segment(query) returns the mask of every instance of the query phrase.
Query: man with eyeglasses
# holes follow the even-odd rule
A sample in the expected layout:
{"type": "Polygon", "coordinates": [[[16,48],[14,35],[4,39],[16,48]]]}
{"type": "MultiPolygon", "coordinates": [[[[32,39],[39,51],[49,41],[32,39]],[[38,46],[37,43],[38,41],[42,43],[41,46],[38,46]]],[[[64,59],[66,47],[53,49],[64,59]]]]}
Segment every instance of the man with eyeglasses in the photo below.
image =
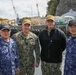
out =
{"type": "Polygon", "coordinates": [[[35,70],[36,69],[34,68],[39,66],[40,58],[40,53],[39,40],[38,38],[34,33],[30,32],[31,26],[31,21],[29,19],[25,19],[22,23],[22,31],[19,32],[13,35],[12,38],[14,38],[17,42],[19,48],[20,62],[20,67],[21,65],[20,70],[20,75],[27,75],[25,74],[30,75],[34,75],[35,70]],[[34,55],[34,51],[35,51],[36,59],[35,59],[34,55]]]}
{"type": "Polygon", "coordinates": [[[40,32],[39,37],[40,42],[41,46],[41,63],[42,75],[61,75],[61,70],[60,70],[62,59],[62,53],[65,49],[66,45],[66,37],[64,33],[64,32],[59,29],[55,28],[55,19],[53,15],[48,15],[46,18],[46,26],[47,26],[45,30],[44,28],[44,30],[40,32]]]}

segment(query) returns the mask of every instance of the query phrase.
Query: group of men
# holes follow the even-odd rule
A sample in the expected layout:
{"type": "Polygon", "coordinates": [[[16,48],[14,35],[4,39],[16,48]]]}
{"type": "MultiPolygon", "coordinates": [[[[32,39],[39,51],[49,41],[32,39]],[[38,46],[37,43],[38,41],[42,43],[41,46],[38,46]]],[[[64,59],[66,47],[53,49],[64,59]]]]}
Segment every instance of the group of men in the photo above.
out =
{"type": "MultiPolygon", "coordinates": [[[[62,61],[62,53],[65,49],[66,47],[66,38],[65,33],[61,30],[55,27],[55,19],[53,15],[48,15],[46,18],[46,28],[40,32],[38,36],[33,33],[29,30],[31,30],[31,21],[29,19],[25,19],[22,23],[22,31],[16,33],[10,38],[11,29],[10,28],[8,25],[2,25],[0,28],[0,36],[1,34],[0,39],[0,75],[27,75],[25,74],[30,75],[34,75],[35,71],[35,67],[37,68],[39,65],[41,59],[41,65],[42,75],[60,75],[62,74],[60,69],[62,61]],[[41,47],[41,51],[40,49],[41,47]],[[35,55],[34,53],[35,51],[35,55]]],[[[67,68],[66,67],[64,71],[64,75],[75,75],[73,74],[66,74],[66,72],[67,68]]],[[[72,24],[74,23],[70,24],[76,26],[76,24],[72,24]]]]}

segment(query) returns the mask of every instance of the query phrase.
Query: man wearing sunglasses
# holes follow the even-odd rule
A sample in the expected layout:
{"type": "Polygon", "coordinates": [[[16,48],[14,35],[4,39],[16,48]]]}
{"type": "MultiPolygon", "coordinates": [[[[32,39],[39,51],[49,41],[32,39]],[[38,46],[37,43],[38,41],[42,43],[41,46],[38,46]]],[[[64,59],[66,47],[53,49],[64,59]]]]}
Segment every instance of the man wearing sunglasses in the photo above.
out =
{"type": "Polygon", "coordinates": [[[62,53],[65,49],[66,45],[66,38],[64,32],[59,29],[55,28],[55,19],[53,15],[48,15],[46,18],[46,26],[47,26],[45,30],[44,28],[44,30],[40,32],[39,37],[40,42],[41,46],[41,63],[42,75],[61,75],[61,70],[60,70],[62,59],[62,53]]]}

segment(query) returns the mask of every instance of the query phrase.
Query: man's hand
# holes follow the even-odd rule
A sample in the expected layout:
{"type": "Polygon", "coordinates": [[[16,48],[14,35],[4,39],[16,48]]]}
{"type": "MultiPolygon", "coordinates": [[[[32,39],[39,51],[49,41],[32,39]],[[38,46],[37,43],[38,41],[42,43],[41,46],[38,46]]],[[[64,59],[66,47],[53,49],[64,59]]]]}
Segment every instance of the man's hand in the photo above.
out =
{"type": "Polygon", "coordinates": [[[16,68],[16,74],[19,75],[20,75],[20,69],[18,68],[16,68]]]}
{"type": "Polygon", "coordinates": [[[40,66],[39,65],[38,63],[35,63],[35,66],[36,68],[40,66]]]}

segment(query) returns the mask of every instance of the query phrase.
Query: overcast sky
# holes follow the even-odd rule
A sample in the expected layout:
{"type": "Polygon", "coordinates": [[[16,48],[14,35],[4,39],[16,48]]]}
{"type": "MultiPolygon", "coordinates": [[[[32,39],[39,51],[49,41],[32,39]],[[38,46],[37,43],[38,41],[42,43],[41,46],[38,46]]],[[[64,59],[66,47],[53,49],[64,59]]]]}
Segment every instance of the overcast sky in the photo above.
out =
{"type": "Polygon", "coordinates": [[[38,16],[37,7],[36,8],[36,3],[38,3],[38,7],[40,15],[41,16],[45,16],[46,15],[47,1],[48,0],[13,0],[13,4],[12,5],[12,1],[10,0],[0,0],[0,18],[6,18],[11,19],[16,18],[15,11],[14,13],[13,5],[14,4],[16,11],[18,14],[20,18],[25,17],[32,17],[30,16],[34,17],[32,16],[38,16]]]}

